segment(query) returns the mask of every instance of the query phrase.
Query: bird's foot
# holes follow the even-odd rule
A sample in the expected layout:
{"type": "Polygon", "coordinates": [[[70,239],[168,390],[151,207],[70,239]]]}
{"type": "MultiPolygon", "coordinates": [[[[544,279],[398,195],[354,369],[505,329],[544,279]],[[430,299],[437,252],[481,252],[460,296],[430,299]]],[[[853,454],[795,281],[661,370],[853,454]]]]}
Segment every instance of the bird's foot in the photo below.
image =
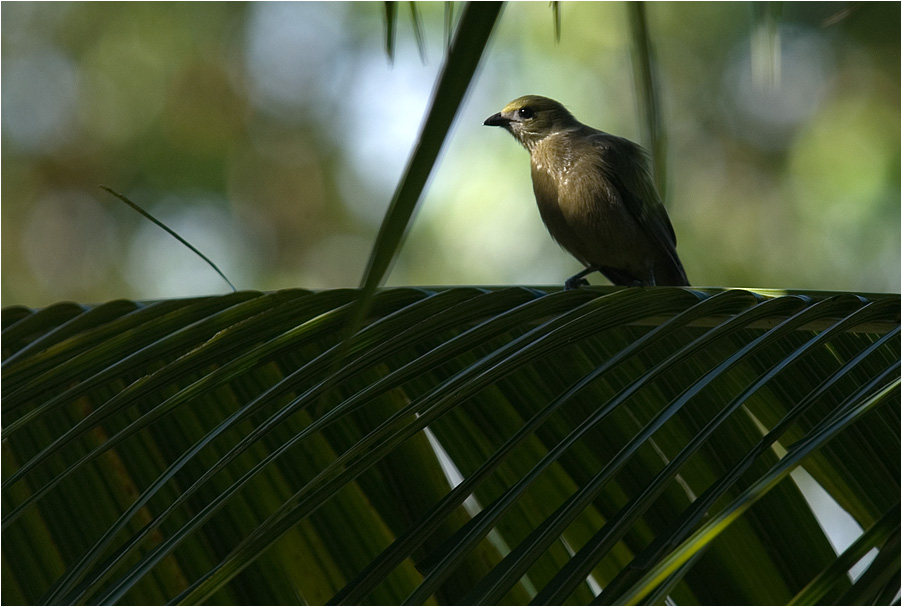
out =
{"type": "Polygon", "coordinates": [[[588,286],[589,282],[584,278],[579,275],[577,275],[566,280],[564,284],[564,290],[571,290],[579,288],[581,286],[588,286]]]}
{"type": "Polygon", "coordinates": [[[588,282],[584,277],[589,274],[598,270],[598,268],[593,267],[589,267],[567,279],[564,284],[564,290],[571,290],[576,289],[582,286],[589,286],[588,282]]]}

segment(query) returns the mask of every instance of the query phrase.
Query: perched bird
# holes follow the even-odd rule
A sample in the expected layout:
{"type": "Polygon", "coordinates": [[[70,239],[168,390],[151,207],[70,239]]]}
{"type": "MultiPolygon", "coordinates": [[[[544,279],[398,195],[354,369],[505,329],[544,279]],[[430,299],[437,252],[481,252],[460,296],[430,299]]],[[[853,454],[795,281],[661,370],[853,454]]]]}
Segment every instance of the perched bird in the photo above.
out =
{"type": "Polygon", "coordinates": [[[587,268],[566,281],[565,288],[570,289],[589,283],[582,277],[598,270],[616,285],[644,286],[657,285],[688,286],[688,280],[676,252],[675,233],[649,173],[647,155],[643,148],[629,140],[600,131],[580,123],[561,103],[545,97],[530,95],[513,100],[500,112],[486,119],[483,125],[503,127],[529,151],[534,192],[542,219],[554,239],[587,268]]]}

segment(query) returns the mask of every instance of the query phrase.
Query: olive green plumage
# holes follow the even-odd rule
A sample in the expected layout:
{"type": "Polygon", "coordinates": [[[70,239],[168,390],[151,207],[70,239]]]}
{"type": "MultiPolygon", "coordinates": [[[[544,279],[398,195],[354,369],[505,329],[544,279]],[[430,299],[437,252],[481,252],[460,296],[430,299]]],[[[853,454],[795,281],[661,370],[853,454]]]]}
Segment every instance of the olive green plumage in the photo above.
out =
{"type": "Polygon", "coordinates": [[[586,283],[583,276],[598,270],[616,285],[665,285],[684,286],[689,284],[676,250],[676,239],[672,226],[649,173],[647,155],[641,147],[631,141],[595,129],[578,122],[563,105],[549,98],[531,95],[515,99],[501,111],[485,120],[484,125],[504,127],[530,152],[534,192],[541,216],[553,238],[587,268],[566,281],[565,287],[573,288],[586,283]]]}

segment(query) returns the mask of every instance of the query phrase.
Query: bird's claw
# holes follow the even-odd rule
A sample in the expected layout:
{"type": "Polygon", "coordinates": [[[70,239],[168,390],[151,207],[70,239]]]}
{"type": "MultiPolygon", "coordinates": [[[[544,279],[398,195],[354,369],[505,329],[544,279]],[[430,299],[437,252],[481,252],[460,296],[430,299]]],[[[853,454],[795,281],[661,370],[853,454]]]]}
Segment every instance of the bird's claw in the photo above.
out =
{"type": "Polygon", "coordinates": [[[571,290],[579,288],[581,286],[588,286],[589,282],[584,278],[575,276],[566,280],[564,286],[564,290],[571,290]]]}

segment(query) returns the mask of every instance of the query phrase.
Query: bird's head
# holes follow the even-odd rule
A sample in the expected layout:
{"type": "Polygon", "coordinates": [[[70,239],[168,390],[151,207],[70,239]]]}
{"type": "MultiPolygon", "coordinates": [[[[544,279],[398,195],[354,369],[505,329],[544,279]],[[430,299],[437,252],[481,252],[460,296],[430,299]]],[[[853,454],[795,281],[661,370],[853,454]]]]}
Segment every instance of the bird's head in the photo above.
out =
{"type": "Polygon", "coordinates": [[[570,112],[561,104],[553,99],[534,95],[527,95],[514,100],[504,107],[502,111],[486,119],[483,125],[492,126],[501,126],[511,133],[516,139],[530,151],[543,139],[548,136],[579,124],[570,112]]]}

